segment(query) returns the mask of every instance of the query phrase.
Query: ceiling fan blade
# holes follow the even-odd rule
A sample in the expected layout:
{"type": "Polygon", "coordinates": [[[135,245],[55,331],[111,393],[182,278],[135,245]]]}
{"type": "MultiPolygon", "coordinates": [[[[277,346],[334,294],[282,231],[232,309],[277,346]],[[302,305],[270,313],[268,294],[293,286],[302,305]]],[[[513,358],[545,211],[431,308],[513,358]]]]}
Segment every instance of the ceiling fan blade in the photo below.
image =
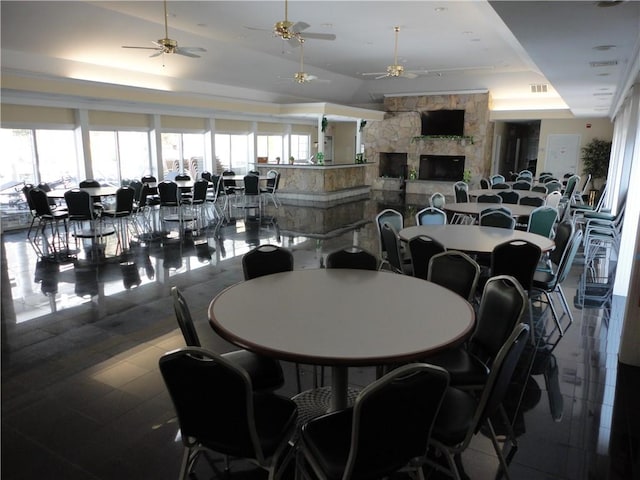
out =
{"type": "Polygon", "coordinates": [[[133,49],[138,49],[157,50],[161,50],[161,48],[157,47],[149,47],[131,46],[122,46],[122,48],[133,49]]]}
{"type": "Polygon", "coordinates": [[[365,73],[361,73],[362,76],[377,76],[382,75],[386,76],[388,74],[385,72],[369,72],[365,73]]]}
{"type": "Polygon", "coordinates": [[[159,50],[159,51],[156,52],[158,53],[155,53],[149,56],[151,58],[157,57],[162,55],[164,53],[163,50],[159,50]]]}
{"type": "Polygon", "coordinates": [[[264,28],[248,26],[242,26],[245,28],[251,30],[260,31],[271,32],[274,30],[271,28],[268,29],[264,28]]]}
{"type": "Polygon", "coordinates": [[[418,77],[419,76],[417,73],[413,72],[409,72],[405,71],[402,75],[400,75],[401,77],[409,79],[414,79],[418,77]]]}
{"type": "Polygon", "coordinates": [[[175,54],[176,54],[192,58],[201,58],[200,55],[198,55],[189,51],[185,50],[182,48],[178,48],[177,50],[176,48],[175,54]]]}
{"type": "Polygon", "coordinates": [[[196,52],[204,52],[208,51],[204,48],[200,47],[193,47],[188,46],[184,47],[179,47],[179,50],[183,51],[196,52]]]}
{"type": "Polygon", "coordinates": [[[390,75],[386,73],[383,74],[378,75],[380,76],[375,77],[376,80],[388,77],[390,75]]]}
{"type": "Polygon", "coordinates": [[[315,33],[309,32],[301,32],[301,36],[306,39],[307,39],[330,40],[332,40],[331,41],[336,39],[336,35],[334,34],[315,33]]]}
{"type": "Polygon", "coordinates": [[[295,32],[300,32],[310,27],[310,25],[304,22],[297,22],[290,28],[295,32]]]}

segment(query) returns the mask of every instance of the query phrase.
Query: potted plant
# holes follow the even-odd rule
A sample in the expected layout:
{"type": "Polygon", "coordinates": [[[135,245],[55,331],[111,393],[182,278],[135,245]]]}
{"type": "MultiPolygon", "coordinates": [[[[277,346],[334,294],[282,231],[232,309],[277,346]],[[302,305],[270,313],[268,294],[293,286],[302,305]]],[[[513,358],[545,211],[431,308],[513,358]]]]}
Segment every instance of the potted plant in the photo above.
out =
{"type": "Polygon", "coordinates": [[[607,176],[611,151],[612,142],[595,138],[582,148],[582,152],[583,170],[584,174],[591,174],[593,187],[597,189],[596,180],[601,183],[605,180],[607,176]]]}

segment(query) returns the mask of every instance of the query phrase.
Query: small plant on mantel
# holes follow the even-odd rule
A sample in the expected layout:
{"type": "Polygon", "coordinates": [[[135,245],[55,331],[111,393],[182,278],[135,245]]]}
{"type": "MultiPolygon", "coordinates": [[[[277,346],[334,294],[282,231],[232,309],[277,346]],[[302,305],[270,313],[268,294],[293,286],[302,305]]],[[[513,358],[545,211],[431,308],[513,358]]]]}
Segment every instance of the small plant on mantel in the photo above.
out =
{"type": "Polygon", "coordinates": [[[418,141],[431,140],[450,140],[457,141],[464,146],[468,140],[469,144],[474,144],[474,140],[473,136],[464,136],[442,135],[425,135],[423,136],[416,136],[412,137],[411,142],[413,143],[418,141]]]}

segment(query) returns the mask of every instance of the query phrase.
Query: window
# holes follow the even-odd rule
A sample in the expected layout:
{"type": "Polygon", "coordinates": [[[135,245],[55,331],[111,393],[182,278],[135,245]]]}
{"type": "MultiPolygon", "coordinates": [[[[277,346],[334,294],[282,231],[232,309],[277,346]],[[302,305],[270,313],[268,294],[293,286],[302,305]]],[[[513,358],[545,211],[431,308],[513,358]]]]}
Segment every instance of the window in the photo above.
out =
{"type": "Polygon", "coordinates": [[[301,135],[291,134],[291,151],[290,155],[297,159],[303,159],[305,160],[310,158],[310,139],[309,135],[301,135]]]}
{"type": "Polygon", "coordinates": [[[140,178],[152,170],[149,152],[149,140],[147,132],[109,131],[90,131],[91,152],[94,176],[100,183],[118,186],[131,180],[140,178]]]}
{"type": "Polygon", "coordinates": [[[162,133],[161,137],[162,141],[162,152],[163,168],[166,179],[179,173],[184,173],[188,175],[193,179],[197,178],[198,174],[204,170],[205,140],[205,134],[173,133],[162,133]]]}
{"type": "Polygon", "coordinates": [[[277,158],[283,158],[283,135],[257,135],[257,157],[267,157],[269,163],[278,163],[277,158]]]}
{"type": "Polygon", "coordinates": [[[239,175],[243,175],[247,173],[248,169],[249,136],[245,134],[216,134],[215,138],[216,154],[218,163],[222,170],[232,170],[239,175]]]}
{"type": "Polygon", "coordinates": [[[52,188],[65,188],[77,184],[78,172],[78,164],[76,154],[75,136],[72,130],[9,129],[1,129],[1,140],[3,147],[3,168],[0,172],[0,185],[5,185],[11,183],[30,183],[37,184],[41,182],[48,182],[52,188]]]}

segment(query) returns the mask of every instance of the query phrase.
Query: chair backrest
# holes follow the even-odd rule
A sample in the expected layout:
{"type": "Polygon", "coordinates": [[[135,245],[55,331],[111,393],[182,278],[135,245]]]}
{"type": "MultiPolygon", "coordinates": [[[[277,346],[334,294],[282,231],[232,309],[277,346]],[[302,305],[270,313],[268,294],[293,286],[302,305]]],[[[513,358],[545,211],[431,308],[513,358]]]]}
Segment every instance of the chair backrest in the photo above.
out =
{"type": "Polygon", "coordinates": [[[492,209],[489,211],[483,211],[480,216],[479,222],[480,226],[487,226],[511,229],[515,229],[515,219],[511,215],[499,210],[492,209]]]}
{"type": "Polygon", "coordinates": [[[175,176],[175,180],[178,181],[187,181],[191,180],[191,179],[190,175],[186,174],[182,173],[184,174],[178,174],[175,176]]]}
{"type": "Polygon", "coordinates": [[[244,279],[247,280],[279,272],[292,271],[294,267],[294,260],[291,251],[285,248],[269,244],[265,244],[257,247],[246,253],[242,258],[242,263],[244,279]]]}
{"type": "Polygon", "coordinates": [[[433,256],[446,251],[446,249],[444,245],[438,241],[426,235],[420,235],[409,239],[408,244],[411,260],[413,267],[413,275],[418,278],[427,279],[429,262],[433,256]]]}
{"type": "Polygon", "coordinates": [[[207,192],[209,187],[209,182],[205,179],[195,180],[193,187],[192,203],[199,204],[205,202],[207,196],[207,192]]]}
{"type": "Polygon", "coordinates": [[[480,181],[480,188],[483,189],[490,189],[490,182],[489,180],[485,178],[481,178],[480,181]]]}
{"type": "Polygon", "coordinates": [[[527,169],[520,171],[518,174],[518,176],[525,177],[531,179],[533,178],[533,173],[529,170],[525,170],[527,169]]]}
{"type": "Polygon", "coordinates": [[[548,192],[551,193],[556,191],[561,192],[562,188],[562,184],[559,181],[555,180],[550,180],[552,181],[548,181],[545,183],[545,187],[546,187],[548,192]]]}
{"type": "Polygon", "coordinates": [[[257,170],[250,170],[247,172],[248,174],[249,175],[259,176],[260,174],[261,173],[257,170]]]}
{"type": "Polygon", "coordinates": [[[527,304],[527,296],[519,282],[513,277],[506,275],[500,275],[489,278],[485,284],[477,314],[477,326],[469,344],[470,351],[489,366],[514,328],[520,321],[527,304]]]}
{"type": "Polygon", "coordinates": [[[147,200],[150,194],[150,188],[148,184],[144,183],[143,182],[142,186],[138,200],[138,204],[137,205],[138,211],[142,211],[147,205],[147,200]]]}
{"type": "Polygon", "coordinates": [[[179,191],[176,183],[169,180],[165,180],[157,184],[158,193],[160,198],[160,206],[177,206],[179,202],[178,201],[178,193],[179,191]]]}
{"type": "Polygon", "coordinates": [[[249,174],[244,176],[244,195],[260,195],[259,182],[259,178],[257,175],[253,175],[249,174]]]}
{"type": "Polygon", "coordinates": [[[533,187],[532,185],[531,191],[547,194],[548,192],[548,190],[545,185],[534,185],[533,187]]]}
{"type": "Polygon", "coordinates": [[[519,180],[516,180],[513,184],[511,188],[514,190],[522,190],[526,191],[531,190],[532,186],[530,182],[523,179],[519,180]]]}
{"type": "Polygon", "coordinates": [[[212,173],[208,171],[202,171],[200,175],[201,178],[210,182],[212,181],[212,173]]]}
{"type": "Polygon", "coordinates": [[[135,202],[139,202],[143,184],[140,180],[131,180],[127,186],[128,186],[134,190],[134,200],[135,202]]]}
{"type": "Polygon", "coordinates": [[[546,237],[551,238],[553,232],[553,228],[558,218],[558,210],[553,207],[543,205],[534,209],[529,216],[529,221],[527,227],[527,232],[538,234],[546,237]]]}
{"type": "Polygon", "coordinates": [[[498,183],[504,183],[505,181],[505,177],[502,175],[494,175],[490,177],[490,181],[491,185],[494,185],[498,183]]]}
{"type": "Polygon", "coordinates": [[[497,194],[482,194],[477,197],[477,203],[502,203],[502,197],[497,194]]]}
{"type": "Polygon", "coordinates": [[[392,209],[385,209],[376,215],[376,227],[378,231],[381,251],[381,257],[386,251],[384,245],[382,241],[382,225],[385,223],[390,223],[398,232],[402,229],[404,224],[404,220],[403,216],[399,211],[392,209]]]}
{"type": "Polygon", "coordinates": [[[508,184],[503,182],[504,183],[494,183],[491,188],[495,190],[507,190],[511,188],[508,184]]]}
{"type": "Polygon", "coordinates": [[[552,207],[557,208],[559,207],[560,201],[562,198],[562,194],[560,191],[556,190],[551,192],[547,195],[545,200],[545,204],[552,207]]]}
{"type": "Polygon", "coordinates": [[[436,192],[431,195],[430,200],[430,206],[435,208],[442,209],[444,208],[446,202],[446,198],[443,194],[439,192],[436,192]]]}
{"type": "Polygon", "coordinates": [[[530,327],[523,323],[518,323],[509,334],[497,354],[491,368],[489,376],[482,393],[472,422],[463,443],[464,446],[468,445],[471,439],[488,418],[496,414],[506,394],[517,366],[526,347],[530,327]]]}
{"type": "Polygon", "coordinates": [[[449,250],[432,256],[428,264],[427,280],[442,286],[456,293],[466,299],[467,301],[472,302],[474,298],[480,275],[480,268],[477,262],[466,254],[458,251],[449,250]]]}
{"type": "Polygon", "coordinates": [[[356,398],[353,409],[352,433],[349,453],[342,479],[366,479],[383,478],[408,464],[413,458],[422,457],[426,452],[433,425],[449,382],[449,373],[440,367],[424,364],[409,364],[397,368],[363,389],[356,398]]]}
{"type": "Polygon", "coordinates": [[[37,187],[32,184],[25,184],[22,188],[21,190],[24,196],[27,203],[29,209],[33,212],[36,210],[36,209],[30,194],[30,191],[37,187]]]}
{"type": "Polygon", "coordinates": [[[364,249],[354,245],[354,246],[333,251],[328,254],[325,261],[326,268],[344,268],[368,270],[378,270],[378,258],[372,253],[364,249]]]}
{"type": "Polygon", "coordinates": [[[571,175],[567,180],[566,186],[563,195],[563,199],[569,201],[573,200],[574,193],[580,180],[580,176],[576,175],[571,175]]]}
{"type": "Polygon", "coordinates": [[[382,226],[382,243],[386,252],[386,259],[393,270],[399,273],[403,273],[403,260],[400,248],[400,240],[396,229],[389,223],[385,222],[382,226]]]}
{"type": "Polygon", "coordinates": [[[94,220],[96,217],[91,197],[88,192],[75,188],[65,192],[64,196],[68,211],[70,220],[77,220],[81,221],[86,220],[94,220]]]}
{"type": "Polygon", "coordinates": [[[52,215],[51,209],[46,192],[36,187],[29,190],[26,195],[30,202],[30,207],[35,213],[35,215],[40,217],[43,216],[52,215]]]}
{"type": "Polygon", "coordinates": [[[194,440],[220,453],[240,457],[257,459],[264,463],[264,455],[258,438],[253,411],[253,395],[250,377],[245,370],[219,355],[199,347],[186,347],[164,354],[159,361],[160,371],[173,403],[178,419],[183,443],[190,446],[194,440]]]}
{"type": "Polygon", "coordinates": [[[454,182],[453,188],[455,201],[457,203],[469,203],[468,187],[468,183],[462,181],[454,182]]]}
{"type": "Polygon", "coordinates": [[[141,177],[141,182],[144,183],[155,183],[157,182],[157,178],[155,176],[151,175],[145,175],[141,177]]]}
{"type": "Polygon", "coordinates": [[[85,179],[79,183],[79,188],[92,187],[101,187],[100,183],[96,180],[92,179],[85,179]]]}
{"type": "Polygon", "coordinates": [[[539,207],[545,204],[545,199],[541,197],[527,196],[526,195],[520,197],[519,204],[522,205],[530,206],[539,207]]]}
{"type": "Polygon", "coordinates": [[[549,259],[556,267],[560,265],[562,258],[565,254],[569,246],[569,243],[575,232],[575,226],[571,220],[563,220],[557,224],[554,237],[555,247],[552,251],[549,252],[549,259]]]}
{"type": "Polygon", "coordinates": [[[133,210],[133,206],[135,194],[135,190],[129,186],[125,186],[117,189],[116,194],[116,198],[115,211],[119,213],[131,213],[133,210]]]}
{"type": "Polygon", "coordinates": [[[272,193],[274,192],[276,188],[276,184],[279,176],[279,173],[275,170],[269,170],[267,173],[266,188],[267,192],[272,193]]]}
{"type": "Polygon", "coordinates": [[[569,244],[564,256],[562,258],[559,267],[556,272],[556,278],[555,285],[562,283],[566,278],[572,266],[574,260],[581,245],[583,237],[583,233],[581,229],[574,232],[573,236],[570,240],[569,244]]]}
{"type": "Polygon", "coordinates": [[[186,300],[183,295],[177,287],[173,286],[171,290],[175,315],[184,339],[187,346],[200,347],[201,345],[200,341],[191,316],[186,300]]]}
{"type": "Polygon", "coordinates": [[[541,250],[539,246],[525,240],[512,240],[495,246],[491,255],[491,276],[505,275],[509,275],[515,278],[527,292],[531,289],[534,274],[541,258],[541,250]]]}
{"type": "Polygon", "coordinates": [[[437,208],[433,207],[427,207],[417,212],[415,216],[416,225],[442,225],[447,223],[447,217],[445,212],[437,208]]]}
{"type": "Polygon", "coordinates": [[[498,194],[502,199],[502,203],[511,204],[518,204],[520,199],[520,195],[519,192],[511,190],[508,191],[504,190],[506,191],[502,191],[498,192],[498,194]]]}

